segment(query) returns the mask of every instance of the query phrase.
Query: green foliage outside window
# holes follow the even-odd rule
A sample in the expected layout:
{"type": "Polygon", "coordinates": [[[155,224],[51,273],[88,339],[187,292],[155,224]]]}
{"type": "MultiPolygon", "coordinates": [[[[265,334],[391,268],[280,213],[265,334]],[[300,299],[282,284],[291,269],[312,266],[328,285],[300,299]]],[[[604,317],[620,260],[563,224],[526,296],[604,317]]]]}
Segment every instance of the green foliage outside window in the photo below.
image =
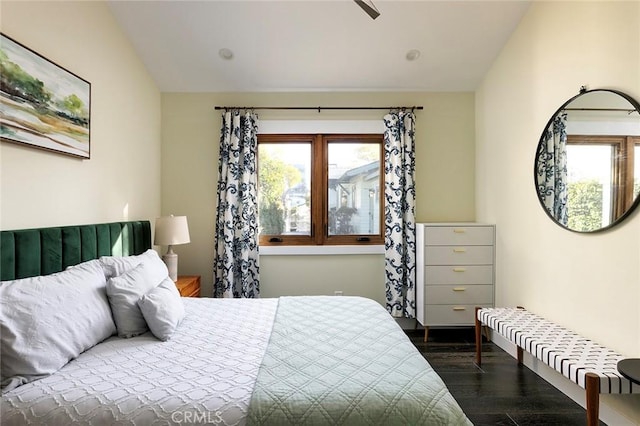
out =
{"type": "Polygon", "coordinates": [[[581,232],[590,232],[602,228],[603,196],[603,191],[602,184],[595,180],[585,180],[569,184],[568,189],[568,228],[581,232]]]}
{"type": "Polygon", "coordinates": [[[286,190],[292,188],[302,181],[302,176],[300,171],[295,167],[269,155],[266,150],[260,152],[259,161],[259,218],[261,234],[268,235],[279,235],[284,233],[285,229],[285,209],[283,197],[286,190]]]}

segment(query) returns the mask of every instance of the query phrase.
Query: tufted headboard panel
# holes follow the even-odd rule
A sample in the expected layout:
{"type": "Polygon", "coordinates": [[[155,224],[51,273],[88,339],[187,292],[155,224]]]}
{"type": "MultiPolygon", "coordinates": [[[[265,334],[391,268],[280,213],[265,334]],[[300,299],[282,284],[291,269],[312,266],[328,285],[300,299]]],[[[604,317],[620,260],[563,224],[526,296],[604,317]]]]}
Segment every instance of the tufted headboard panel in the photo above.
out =
{"type": "Polygon", "coordinates": [[[10,280],[50,274],[61,271],[70,266],[102,256],[125,256],[139,254],[151,248],[151,227],[149,221],[129,221],[101,224],[55,227],[4,231],[0,231],[0,281],[10,280]]]}

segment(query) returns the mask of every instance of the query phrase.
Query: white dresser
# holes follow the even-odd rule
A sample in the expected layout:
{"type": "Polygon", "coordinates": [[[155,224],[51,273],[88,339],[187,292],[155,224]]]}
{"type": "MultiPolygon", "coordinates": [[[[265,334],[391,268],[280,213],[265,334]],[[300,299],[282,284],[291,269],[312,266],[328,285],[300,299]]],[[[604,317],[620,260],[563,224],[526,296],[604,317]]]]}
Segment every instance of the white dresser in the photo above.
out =
{"type": "Polygon", "coordinates": [[[417,319],[425,328],[425,342],[429,326],[473,326],[475,322],[475,307],[494,307],[494,297],[495,225],[472,223],[419,223],[416,228],[417,259],[416,302],[417,319]]]}

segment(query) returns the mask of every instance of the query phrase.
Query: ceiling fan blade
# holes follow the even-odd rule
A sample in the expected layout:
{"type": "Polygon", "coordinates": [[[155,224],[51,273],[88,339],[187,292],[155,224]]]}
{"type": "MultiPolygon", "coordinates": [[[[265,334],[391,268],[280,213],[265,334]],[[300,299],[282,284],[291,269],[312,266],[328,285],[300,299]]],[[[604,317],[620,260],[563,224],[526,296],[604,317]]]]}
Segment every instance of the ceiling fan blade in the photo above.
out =
{"type": "Polygon", "coordinates": [[[371,1],[367,0],[354,0],[354,2],[364,10],[371,18],[375,20],[380,14],[380,13],[375,7],[371,1]]]}

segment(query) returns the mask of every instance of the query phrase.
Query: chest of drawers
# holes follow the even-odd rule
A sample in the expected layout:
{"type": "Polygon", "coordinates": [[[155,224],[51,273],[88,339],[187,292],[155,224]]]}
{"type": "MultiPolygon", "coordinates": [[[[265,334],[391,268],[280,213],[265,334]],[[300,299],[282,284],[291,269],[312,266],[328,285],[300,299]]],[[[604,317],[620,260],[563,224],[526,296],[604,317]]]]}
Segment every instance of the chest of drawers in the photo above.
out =
{"type": "Polygon", "coordinates": [[[416,312],[419,323],[425,327],[425,342],[430,326],[450,327],[455,326],[474,326],[475,306],[494,307],[494,293],[495,225],[472,223],[423,223],[417,225],[416,312]]]}

